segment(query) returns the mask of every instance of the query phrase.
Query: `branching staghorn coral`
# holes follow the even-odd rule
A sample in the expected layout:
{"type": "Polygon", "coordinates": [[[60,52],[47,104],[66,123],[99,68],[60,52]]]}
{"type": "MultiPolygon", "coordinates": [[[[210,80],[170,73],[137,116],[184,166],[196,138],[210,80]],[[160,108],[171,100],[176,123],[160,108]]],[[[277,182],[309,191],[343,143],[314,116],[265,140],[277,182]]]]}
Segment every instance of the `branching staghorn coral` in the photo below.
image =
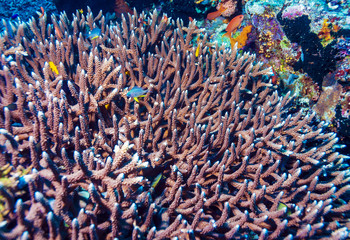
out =
{"type": "Polygon", "coordinates": [[[210,54],[205,34],[196,55],[197,47],[191,39],[202,32],[195,27],[195,20],[186,29],[180,20],[171,20],[154,12],[148,16],[144,13],[125,16],[120,23],[106,24],[102,12],[95,18],[89,10],[85,16],[77,12],[72,22],[63,14],[51,17],[52,24],[46,23],[46,17],[18,24],[16,36],[12,38],[5,33],[1,53],[1,129],[0,133],[1,163],[34,168],[16,184],[22,194],[11,195],[4,187],[2,193],[9,203],[9,212],[0,228],[1,237],[8,239],[114,239],[169,239],[175,237],[182,239],[304,239],[316,237],[327,239],[344,239],[348,237],[348,221],[350,206],[348,196],[349,172],[343,156],[333,151],[337,139],[334,133],[324,133],[325,123],[314,123],[314,114],[288,113],[291,95],[281,96],[273,89],[267,77],[272,71],[255,62],[255,55],[237,53],[237,46],[231,50],[216,45],[210,54]],[[137,102],[127,96],[127,92],[135,86],[148,90],[147,94],[137,102]],[[10,58],[2,53],[21,44],[29,56],[13,53],[10,58]],[[101,35],[91,40],[85,30],[101,28],[101,35]],[[51,67],[57,66],[58,75],[51,67]]]}

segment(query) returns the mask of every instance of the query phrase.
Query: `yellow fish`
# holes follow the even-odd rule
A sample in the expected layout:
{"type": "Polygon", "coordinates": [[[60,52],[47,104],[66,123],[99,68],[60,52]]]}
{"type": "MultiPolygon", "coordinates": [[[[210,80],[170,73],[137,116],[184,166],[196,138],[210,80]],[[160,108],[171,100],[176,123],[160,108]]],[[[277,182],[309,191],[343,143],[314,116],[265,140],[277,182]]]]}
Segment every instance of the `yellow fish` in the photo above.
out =
{"type": "Polygon", "coordinates": [[[155,189],[161,179],[163,175],[161,173],[159,174],[158,174],[156,178],[154,180],[151,185],[151,189],[155,189]]]}
{"type": "Polygon", "coordinates": [[[195,56],[198,57],[199,55],[200,47],[199,43],[198,45],[195,52],[195,56]]]}
{"type": "Polygon", "coordinates": [[[200,36],[198,36],[197,41],[197,47],[195,53],[195,57],[198,57],[200,52],[200,45],[201,41],[200,36]]]}
{"type": "Polygon", "coordinates": [[[292,214],[291,211],[290,207],[289,209],[287,205],[281,202],[278,204],[277,210],[281,210],[285,208],[287,208],[287,216],[291,215],[292,214]]]}
{"type": "Polygon", "coordinates": [[[51,61],[49,61],[49,65],[53,73],[54,72],[57,76],[59,74],[58,70],[55,64],[51,61]]]}
{"type": "Polygon", "coordinates": [[[126,94],[128,98],[129,97],[134,98],[135,101],[139,103],[138,97],[139,99],[139,97],[143,97],[147,96],[145,94],[149,91],[147,90],[143,90],[142,88],[135,86],[136,87],[132,87],[134,88],[132,89],[126,94]]]}
{"type": "Polygon", "coordinates": [[[83,9],[79,9],[79,11],[78,9],[79,13],[83,14],[83,9]]]}
{"type": "Polygon", "coordinates": [[[97,27],[95,28],[88,33],[90,34],[86,35],[92,40],[98,38],[101,34],[101,29],[100,29],[97,27]]]}
{"type": "Polygon", "coordinates": [[[278,204],[277,210],[281,210],[285,208],[289,209],[288,208],[287,205],[281,202],[278,204]]]}

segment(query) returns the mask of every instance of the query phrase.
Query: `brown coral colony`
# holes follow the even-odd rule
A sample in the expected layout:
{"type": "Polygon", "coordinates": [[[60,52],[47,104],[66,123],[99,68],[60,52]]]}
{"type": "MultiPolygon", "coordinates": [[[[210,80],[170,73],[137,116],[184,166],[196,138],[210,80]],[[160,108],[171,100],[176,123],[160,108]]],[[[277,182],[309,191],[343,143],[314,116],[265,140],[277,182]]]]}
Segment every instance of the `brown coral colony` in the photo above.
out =
{"type": "Polygon", "coordinates": [[[8,208],[0,228],[0,239],[172,239],[274,239],[278,238],[289,239],[345,239],[348,235],[350,203],[343,203],[349,187],[349,172],[343,156],[332,150],[337,141],[335,133],[324,133],[324,123],[314,123],[314,114],[289,113],[287,106],[293,101],[289,94],[282,96],[272,89],[269,77],[271,69],[264,69],[251,53],[238,54],[236,49],[215,46],[210,53],[206,45],[208,37],[192,22],[185,28],[181,21],[159,16],[156,11],[149,15],[134,13],[122,18],[121,23],[107,23],[101,12],[95,18],[89,9],[85,16],[77,12],[71,22],[64,13],[58,18],[51,16],[52,24],[48,24],[46,15],[29,23],[19,22],[13,37],[5,33],[0,39],[1,66],[0,75],[1,128],[0,133],[1,155],[0,164],[30,169],[30,173],[20,176],[14,186],[0,186],[1,202],[8,208]],[[126,94],[136,86],[148,91],[145,96],[135,101],[126,94]],[[203,39],[197,56],[193,38],[201,33],[203,39]],[[102,30],[96,38],[87,37],[86,28],[102,30]]]}

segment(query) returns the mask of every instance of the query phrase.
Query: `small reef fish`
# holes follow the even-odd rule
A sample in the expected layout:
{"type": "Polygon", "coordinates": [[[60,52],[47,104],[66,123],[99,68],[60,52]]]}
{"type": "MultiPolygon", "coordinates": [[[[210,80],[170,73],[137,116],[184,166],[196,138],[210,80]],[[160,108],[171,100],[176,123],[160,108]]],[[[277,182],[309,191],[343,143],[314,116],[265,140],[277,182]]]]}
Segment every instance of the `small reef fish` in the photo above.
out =
{"type": "Polygon", "coordinates": [[[153,189],[154,190],[157,186],[163,175],[160,173],[160,175],[159,173],[153,181],[151,185],[151,189],[153,189]]]}
{"type": "Polygon", "coordinates": [[[165,14],[161,21],[162,22],[163,22],[167,23],[168,19],[168,18],[165,14]]]}
{"type": "MultiPolygon", "coordinates": [[[[191,22],[195,20],[191,17],[189,17],[189,21],[191,22]]],[[[199,27],[197,26],[194,27],[197,29],[199,29],[199,27]]]]}
{"type": "Polygon", "coordinates": [[[233,34],[241,24],[244,18],[244,16],[243,15],[239,15],[235,17],[230,21],[225,30],[227,32],[223,36],[230,37],[232,32],[233,34]]]}
{"type": "Polygon", "coordinates": [[[15,19],[20,15],[16,14],[13,14],[11,17],[11,19],[15,19]]]}
{"type": "Polygon", "coordinates": [[[294,80],[298,78],[298,75],[296,75],[292,73],[293,74],[290,74],[286,82],[287,85],[290,85],[294,83],[294,80]]]}
{"type": "Polygon", "coordinates": [[[226,12],[226,8],[224,8],[221,4],[219,10],[218,10],[214,12],[212,12],[207,14],[207,19],[209,20],[213,20],[220,16],[221,16],[221,15],[225,10],[226,12]]]}
{"type": "Polygon", "coordinates": [[[50,68],[52,71],[53,72],[57,75],[59,74],[58,70],[55,64],[51,61],[49,63],[50,68]]]}
{"type": "Polygon", "coordinates": [[[273,73],[272,78],[271,76],[271,80],[272,84],[276,85],[278,82],[278,77],[276,72],[274,68],[274,67],[271,66],[273,73]]]}
{"type": "Polygon", "coordinates": [[[277,210],[281,210],[285,208],[288,208],[286,204],[280,202],[278,205],[277,210]]]}
{"type": "Polygon", "coordinates": [[[56,31],[56,35],[61,41],[62,39],[63,38],[60,30],[58,26],[56,25],[54,25],[55,33],[56,31]]]}
{"type": "Polygon", "coordinates": [[[126,95],[128,97],[135,98],[133,99],[137,102],[139,102],[138,98],[141,97],[145,97],[145,95],[148,91],[149,90],[145,90],[139,87],[136,86],[132,88],[126,95]]]}
{"type": "Polygon", "coordinates": [[[287,209],[287,216],[291,215],[292,213],[290,208],[287,208],[289,207],[285,204],[281,202],[278,204],[277,210],[281,210],[285,208],[287,209]]]}
{"type": "Polygon", "coordinates": [[[195,52],[195,56],[198,57],[200,52],[200,46],[201,40],[200,42],[200,37],[198,37],[197,40],[197,47],[195,52]]]}
{"type": "Polygon", "coordinates": [[[141,17],[139,17],[138,20],[139,23],[145,26],[147,26],[148,25],[146,21],[141,17]]]}
{"type": "Polygon", "coordinates": [[[198,57],[199,55],[200,48],[200,44],[198,44],[198,45],[195,52],[195,56],[198,57]]]}
{"type": "Polygon", "coordinates": [[[38,17],[41,18],[44,16],[45,12],[43,7],[40,7],[42,13],[40,13],[42,14],[38,17]]]}
{"type": "Polygon", "coordinates": [[[90,32],[87,36],[92,40],[97,38],[99,37],[101,33],[101,29],[100,29],[96,27],[97,28],[95,28],[92,30],[90,32]]]}
{"type": "Polygon", "coordinates": [[[304,62],[304,54],[301,48],[300,60],[303,62],[304,62]]]}
{"type": "Polygon", "coordinates": [[[295,51],[297,51],[296,58],[297,59],[301,61],[302,62],[304,62],[304,54],[301,46],[298,46],[297,50],[295,51]]]}
{"type": "Polygon", "coordinates": [[[83,14],[83,9],[79,9],[78,12],[81,14],[83,14]]]}

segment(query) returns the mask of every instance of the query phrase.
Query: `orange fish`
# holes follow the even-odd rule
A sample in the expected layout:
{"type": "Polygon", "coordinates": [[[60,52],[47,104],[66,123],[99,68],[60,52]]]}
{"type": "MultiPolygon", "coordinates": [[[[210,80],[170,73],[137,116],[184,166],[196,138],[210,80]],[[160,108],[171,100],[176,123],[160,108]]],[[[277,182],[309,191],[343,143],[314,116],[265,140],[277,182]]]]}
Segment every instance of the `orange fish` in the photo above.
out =
{"type": "Polygon", "coordinates": [[[230,37],[232,32],[233,34],[241,24],[241,23],[243,20],[244,16],[243,15],[239,15],[235,17],[230,21],[225,30],[227,32],[223,35],[229,37],[230,37]]]}
{"type": "Polygon", "coordinates": [[[141,17],[139,17],[138,20],[138,22],[144,26],[147,26],[148,25],[146,21],[141,17]]]}
{"type": "Polygon", "coordinates": [[[40,7],[40,8],[42,12],[42,14],[38,17],[41,18],[44,16],[45,12],[43,7],[40,7]]]}
{"type": "Polygon", "coordinates": [[[199,56],[200,46],[200,39],[198,36],[197,43],[197,47],[195,52],[195,56],[198,57],[199,56]]]}
{"type": "Polygon", "coordinates": [[[168,18],[165,14],[163,18],[161,21],[162,22],[163,22],[167,23],[168,19],[168,18]]]}
{"type": "Polygon", "coordinates": [[[56,35],[61,41],[62,39],[63,38],[59,28],[57,25],[54,25],[55,31],[56,31],[56,35]]]}
{"type": "Polygon", "coordinates": [[[207,14],[207,19],[209,20],[213,20],[218,17],[222,15],[221,14],[225,11],[226,11],[226,7],[225,9],[221,4],[219,10],[218,10],[214,12],[212,12],[207,14]]]}
{"type": "MultiPolygon", "coordinates": [[[[189,21],[191,22],[195,20],[191,17],[189,17],[189,21]]],[[[194,27],[197,29],[199,29],[199,27],[197,26],[194,27]]]]}
{"type": "Polygon", "coordinates": [[[278,81],[278,77],[276,72],[274,68],[271,66],[273,73],[273,75],[271,79],[272,81],[271,80],[272,84],[276,85],[278,81]]]}

